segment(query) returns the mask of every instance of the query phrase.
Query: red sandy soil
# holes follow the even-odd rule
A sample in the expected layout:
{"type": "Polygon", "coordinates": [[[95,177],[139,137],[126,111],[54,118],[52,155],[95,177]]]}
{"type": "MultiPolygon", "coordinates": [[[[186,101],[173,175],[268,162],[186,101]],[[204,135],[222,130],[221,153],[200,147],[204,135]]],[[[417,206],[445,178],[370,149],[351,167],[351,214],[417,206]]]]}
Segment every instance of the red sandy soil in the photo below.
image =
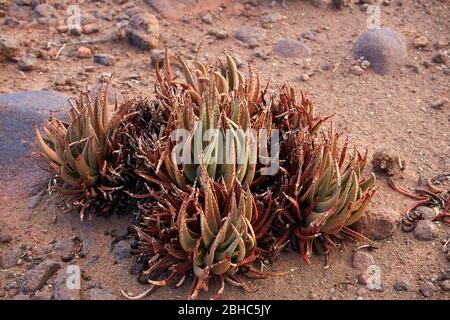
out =
{"type": "MultiPolygon", "coordinates": [[[[361,149],[369,149],[369,160],[377,149],[385,149],[406,159],[406,169],[400,185],[414,186],[420,174],[426,177],[449,172],[450,162],[450,108],[448,104],[439,110],[430,107],[434,101],[449,97],[449,78],[442,68],[431,62],[435,49],[417,50],[411,45],[416,36],[427,35],[433,42],[449,34],[450,10],[442,10],[445,1],[404,1],[403,6],[382,6],[382,24],[399,32],[406,38],[410,65],[425,65],[419,74],[404,66],[390,75],[380,76],[368,69],[361,77],[348,72],[353,62],[351,48],[358,35],[365,31],[367,15],[356,6],[338,11],[316,8],[303,1],[288,1],[289,10],[277,4],[271,9],[269,1],[262,1],[250,10],[230,6],[222,11],[214,10],[212,26],[201,22],[201,14],[194,13],[190,21],[164,20],[150,6],[140,0],[131,0],[122,5],[114,4],[112,12],[121,12],[121,7],[133,4],[140,10],[158,15],[162,31],[162,41],[167,43],[171,51],[192,59],[198,42],[203,41],[203,54],[212,61],[225,50],[234,53],[244,61],[251,61],[257,71],[272,78],[272,84],[288,82],[296,89],[306,91],[316,103],[318,111],[324,114],[334,114],[333,121],[340,130],[349,130],[351,140],[361,149]],[[316,31],[322,39],[318,42],[306,41],[313,53],[310,63],[278,57],[272,53],[267,60],[252,57],[252,50],[238,44],[233,34],[244,24],[256,25],[265,12],[277,12],[286,17],[267,28],[267,36],[261,45],[262,52],[270,53],[276,41],[281,38],[297,39],[304,31],[316,31]],[[220,40],[207,34],[209,29],[224,30],[229,33],[228,39],[220,40]],[[308,81],[299,81],[299,75],[312,72],[308,81]]],[[[330,268],[324,269],[324,257],[314,256],[310,267],[296,253],[282,254],[267,270],[288,271],[286,276],[273,277],[252,282],[259,291],[249,294],[237,288],[227,288],[223,299],[424,299],[418,289],[423,282],[437,276],[450,267],[442,248],[449,234],[449,227],[438,223],[439,232],[436,240],[421,242],[399,228],[391,238],[376,242],[377,249],[371,252],[381,271],[381,278],[386,290],[382,292],[370,291],[356,282],[358,272],[352,266],[353,249],[362,244],[345,243],[342,248],[333,250],[330,268]],[[410,288],[408,292],[395,292],[393,284],[401,278],[409,278],[410,288]]],[[[0,245],[1,255],[26,243],[33,255],[45,256],[44,250],[52,240],[68,239],[75,235],[91,243],[87,256],[76,261],[86,275],[119,298],[121,289],[137,294],[145,290],[128,271],[132,260],[115,265],[109,249],[112,238],[104,233],[113,229],[125,232],[130,220],[128,216],[104,218],[81,222],[76,213],[64,211],[56,196],[45,195],[36,208],[28,209],[27,180],[18,175],[16,180],[2,187],[0,202],[0,234],[11,234],[13,241],[0,245]],[[96,262],[88,263],[94,255],[99,255],[96,262]]],[[[64,48],[58,59],[40,60],[41,70],[22,73],[13,62],[0,64],[0,93],[54,88],[54,76],[60,71],[73,82],[62,91],[69,96],[86,86],[91,87],[98,83],[97,76],[103,72],[114,73],[113,86],[126,97],[138,94],[153,96],[154,72],[150,65],[149,53],[135,48],[124,41],[90,45],[92,51],[113,54],[117,60],[114,66],[108,67],[96,64],[90,59],[76,58],[76,46],[64,48]],[[93,65],[96,72],[84,72],[85,65],[93,65]],[[129,80],[131,74],[136,74],[139,80],[129,80]]],[[[39,49],[47,42],[64,37],[52,27],[28,22],[18,27],[0,26],[2,33],[21,40],[28,49],[39,49]]],[[[403,214],[413,202],[389,188],[385,177],[379,175],[378,189],[370,210],[388,210],[403,214]]],[[[162,288],[148,299],[185,299],[189,285],[180,289],[162,288]]],[[[27,262],[10,270],[0,272],[0,289],[12,275],[20,276],[32,263],[27,262]]],[[[82,10],[95,9],[111,12],[112,0],[101,2],[80,1],[82,10]]],[[[100,21],[100,33],[86,37],[96,38],[110,31],[114,22],[100,21]]],[[[437,287],[432,299],[450,299],[450,294],[437,287]]],[[[88,281],[84,281],[82,296],[88,298],[88,281]]]]}

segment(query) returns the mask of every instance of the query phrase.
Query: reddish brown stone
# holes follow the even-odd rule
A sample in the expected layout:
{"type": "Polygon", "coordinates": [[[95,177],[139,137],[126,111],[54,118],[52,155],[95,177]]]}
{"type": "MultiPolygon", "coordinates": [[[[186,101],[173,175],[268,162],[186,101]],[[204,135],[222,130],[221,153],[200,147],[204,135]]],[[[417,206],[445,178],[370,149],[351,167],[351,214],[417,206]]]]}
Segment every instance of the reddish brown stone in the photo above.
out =
{"type": "Polygon", "coordinates": [[[373,240],[381,240],[389,237],[393,234],[397,227],[399,223],[401,218],[399,213],[392,209],[382,209],[378,211],[368,209],[362,217],[358,222],[354,224],[354,229],[360,233],[373,240]]]}

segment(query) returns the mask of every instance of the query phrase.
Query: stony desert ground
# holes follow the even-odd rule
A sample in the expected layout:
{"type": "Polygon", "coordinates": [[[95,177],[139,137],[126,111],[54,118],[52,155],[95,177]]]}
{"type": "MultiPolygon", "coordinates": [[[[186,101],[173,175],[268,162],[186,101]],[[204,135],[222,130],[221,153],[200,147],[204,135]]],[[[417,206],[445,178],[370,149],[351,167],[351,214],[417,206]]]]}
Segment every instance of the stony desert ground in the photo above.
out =
{"type": "MultiPolygon", "coordinates": [[[[441,175],[444,196],[450,194],[450,67],[449,60],[450,2],[446,0],[415,0],[345,1],[340,9],[327,0],[291,0],[283,1],[255,0],[194,1],[190,0],[79,0],[0,0],[0,168],[0,299],[124,299],[119,290],[138,295],[147,288],[135,281],[139,268],[131,256],[127,232],[131,218],[125,215],[81,221],[76,212],[67,210],[61,198],[47,188],[49,178],[30,157],[34,139],[33,122],[43,120],[50,110],[61,112],[68,98],[87,88],[94,89],[112,74],[112,86],[119,99],[139,95],[152,98],[154,94],[154,64],[162,56],[164,46],[191,63],[200,44],[202,60],[214,61],[226,51],[231,53],[243,70],[249,62],[272,87],[288,83],[297,90],[305,92],[315,101],[318,111],[333,116],[333,122],[339,130],[349,131],[351,141],[362,149],[368,149],[370,161],[380,149],[404,162],[404,170],[396,176],[396,182],[404,188],[414,187],[421,176],[426,179],[441,175]],[[65,285],[68,265],[78,265],[82,272],[81,290],[69,290],[65,285]],[[75,21],[80,23],[78,28],[68,28],[75,21]]],[[[266,270],[287,271],[287,275],[258,280],[252,284],[258,289],[254,294],[235,288],[227,288],[222,299],[433,299],[448,300],[450,296],[450,279],[449,226],[431,219],[438,213],[431,207],[419,207],[423,218],[413,232],[405,232],[400,221],[414,201],[390,189],[386,173],[377,171],[378,189],[373,202],[357,228],[375,241],[369,249],[362,243],[345,242],[331,252],[331,265],[326,269],[324,257],[315,254],[312,265],[306,265],[298,254],[291,252],[284,254],[266,266],[266,270]],[[374,289],[366,285],[365,271],[368,265],[377,265],[381,285],[374,289]]],[[[164,287],[145,299],[184,299],[189,286],[178,289],[164,287]]]]}

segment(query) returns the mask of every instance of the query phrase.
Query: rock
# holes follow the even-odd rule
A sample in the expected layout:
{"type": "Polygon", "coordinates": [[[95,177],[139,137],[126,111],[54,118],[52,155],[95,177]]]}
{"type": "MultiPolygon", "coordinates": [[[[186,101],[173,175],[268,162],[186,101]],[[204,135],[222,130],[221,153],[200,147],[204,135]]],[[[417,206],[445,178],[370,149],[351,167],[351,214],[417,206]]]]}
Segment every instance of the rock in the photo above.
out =
{"type": "Polygon", "coordinates": [[[80,18],[80,22],[82,26],[93,24],[97,22],[97,18],[94,14],[88,13],[84,13],[86,14],[82,14],[80,18]]]}
{"type": "Polygon", "coordinates": [[[363,70],[360,66],[356,65],[352,65],[354,66],[351,66],[350,71],[352,74],[360,76],[361,75],[364,73],[364,68],[363,70]]]}
{"type": "Polygon", "coordinates": [[[6,296],[6,291],[2,289],[0,289],[0,298],[2,298],[6,296]]]}
{"type": "Polygon", "coordinates": [[[308,81],[310,77],[309,76],[308,74],[304,73],[305,74],[301,74],[300,79],[300,80],[304,82],[308,81]]]}
{"type": "Polygon", "coordinates": [[[375,264],[375,260],[374,260],[373,256],[368,253],[359,250],[354,253],[353,258],[352,267],[359,271],[366,271],[369,267],[370,266],[375,264]]]}
{"type": "Polygon", "coordinates": [[[67,285],[67,279],[69,275],[66,270],[62,269],[60,269],[57,274],[55,280],[53,284],[54,289],[54,293],[53,295],[55,300],[81,300],[81,289],[73,288],[69,288],[67,285]]]}
{"type": "Polygon", "coordinates": [[[439,49],[443,49],[447,47],[448,46],[448,42],[446,38],[445,37],[441,37],[441,39],[440,37],[436,44],[436,48],[439,49]]]}
{"type": "Polygon", "coordinates": [[[32,13],[33,18],[37,20],[39,23],[46,24],[53,24],[57,22],[58,17],[58,13],[54,6],[51,5],[46,3],[45,3],[35,6],[32,13]]]}
{"type": "Polygon", "coordinates": [[[12,298],[19,294],[20,292],[19,288],[15,288],[8,290],[8,297],[11,298],[12,298]]]}
{"type": "Polygon", "coordinates": [[[434,285],[431,281],[423,281],[421,285],[419,291],[424,297],[432,297],[436,289],[434,285]]]}
{"type": "Polygon", "coordinates": [[[373,240],[380,240],[385,239],[389,237],[393,234],[397,227],[401,219],[400,215],[392,209],[383,209],[375,211],[369,208],[363,215],[360,220],[353,225],[356,231],[364,235],[373,240]]]}
{"type": "Polygon", "coordinates": [[[50,244],[46,247],[45,252],[50,253],[54,256],[58,256],[66,254],[71,253],[73,248],[73,243],[72,239],[64,239],[56,241],[50,244]]]}
{"type": "Polygon", "coordinates": [[[432,61],[437,64],[441,64],[445,65],[447,64],[449,59],[448,58],[448,54],[446,51],[440,50],[439,49],[438,53],[437,53],[433,56],[432,61]]]}
{"type": "Polygon", "coordinates": [[[67,254],[60,255],[62,256],[60,257],[63,262],[70,262],[74,257],[75,256],[71,253],[67,254]]]}
{"type": "Polygon", "coordinates": [[[359,296],[363,296],[367,294],[367,292],[366,288],[362,287],[361,287],[357,289],[356,294],[359,296]]]}
{"type": "Polygon", "coordinates": [[[29,298],[29,295],[23,294],[19,294],[15,295],[12,299],[13,300],[29,300],[30,296],[29,298]]]}
{"type": "Polygon", "coordinates": [[[124,240],[121,240],[115,244],[112,250],[112,254],[116,262],[120,263],[127,259],[129,259],[131,256],[130,250],[130,246],[128,242],[124,240]]]}
{"type": "Polygon", "coordinates": [[[51,300],[53,296],[53,293],[49,286],[45,286],[40,290],[36,291],[34,295],[34,300],[51,300]]]}
{"type": "Polygon", "coordinates": [[[420,220],[414,229],[414,235],[417,240],[424,241],[429,241],[434,239],[437,235],[437,228],[434,222],[427,220],[420,220]]]}
{"type": "Polygon", "coordinates": [[[267,32],[266,30],[259,27],[249,26],[242,26],[238,31],[236,34],[236,38],[244,43],[249,47],[252,48],[260,46],[261,44],[264,40],[266,38],[267,32]]]}
{"type": "Polygon", "coordinates": [[[125,31],[126,36],[131,44],[138,48],[142,50],[149,50],[153,48],[157,48],[159,46],[160,28],[159,23],[156,17],[149,13],[140,13],[132,16],[127,27],[125,31]]]}
{"type": "Polygon", "coordinates": [[[309,58],[311,55],[311,49],[302,42],[300,41],[289,39],[281,39],[275,44],[274,48],[274,52],[283,57],[290,58],[309,58]]]}
{"type": "Polygon", "coordinates": [[[45,260],[38,265],[34,268],[27,271],[23,277],[23,283],[25,288],[31,291],[35,291],[41,289],[46,283],[49,278],[60,268],[60,264],[52,260],[45,260]]]}
{"type": "Polygon", "coordinates": [[[415,212],[422,217],[422,219],[429,220],[431,220],[436,217],[439,213],[437,210],[437,209],[425,206],[420,206],[415,209],[415,212]]]}
{"type": "Polygon", "coordinates": [[[100,83],[104,83],[109,81],[112,76],[112,73],[106,72],[101,72],[103,73],[99,74],[97,78],[100,83]]]}
{"type": "Polygon", "coordinates": [[[16,0],[16,4],[20,6],[31,6],[32,4],[32,0],[16,0]]]}
{"type": "Polygon", "coordinates": [[[67,33],[69,30],[67,25],[65,24],[60,24],[62,25],[58,25],[56,28],[56,30],[60,33],[67,33]]]}
{"type": "Polygon", "coordinates": [[[447,105],[449,104],[449,100],[445,98],[444,98],[437,100],[431,104],[431,107],[435,109],[442,109],[447,105]]]}
{"type": "Polygon", "coordinates": [[[313,31],[306,31],[300,35],[300,38],[305,39],[316,42],[321,41],[321,39],[318,33],[313,31]]]}
{"type": "Polygon", "coordinates": [[[400,175],[405,168],[405,161],[400,159],[399,155],[391,154],[384,150],[379,150],[374,153],[373,157],[372,164],[375,170],[386,173],[390,176],[400,175]]]}
{"type": "Polygon", "coordinates": [[[68,80],[64,75],[62,71],[60,71],[56,74],[54,82],[55,86],[65,86],[67,84],[68,80]]]}
{"type": "Polygon", "coordinates": [[[0,182],[4,185],[15,186],[14,191],[9,191],[8,188],[3,189],[3,195],[13,192],[15,195],[20,194],[24,197],[29,195],[32,189],[31,186],[35,185],[48,175],[41,170],[36,170],[32,160],[27,156],[32,153],[31,147],[34,143],[35,139],[34,127],[35,123],[39,124],[47,118],[51,110],[58,118],[65,119],[67,113],[64,108],[67,103],[67,97],[55,93],[50,91],[32,91],[30,92],[22,92],[7,94],[0,94],[0,118],[5,121],[0,127],[0,169],[3,173],[0,177],[0,182]]]}
{"type": "Polygon", "coordinates": [[[93,288],[89,290],[89,299],[92,300],[117,300],[117,298],[110,290],[97,288],[93,288]]]}
{"type": "MultiPolygon", "coordinates": [[[[449,267],[444,270],[443,271],[443,275],[442,275],[444,280],[450,280],[450,267],[449,267]]],[[[448,239],[450,238],[449,236],[448,239]]]]}
{"type": "Polygon", "coordinates": [[[361,68],[365,70],[369,68],[370,68],[371,64],[370,61],[366,60],[362,60],[360,64],[361,68]]]}
{"type": "Polygon", "coordinates": [[[131,264],[129,269],[129,273],[132,275],[140,275],[143,270],[143,266],[142,264],[137,262],[134,258],[131,264]]]}
{"type": "Polygon", "coordinates": [[[208,14],[203,15],[201,19],[203,23],[210,24],[214,23],[213,22],[213,15],[212,17],[211,13],[206,13],[208,14]]]}
{"type": "Polygon", "coordinates": [[[267,60],[268,58],[268,54],[263,51],[260,47],[257,47],[253,49],[252,54],[254,57],[261,58],[264,60],[267,60]]]}
{"type": "Polygon", "coordinates": [[[77,49],[77,57],[80,58],[91,58],[92,56],[92,52],[90,48],[82,46],[77,49]]]}
{"type": "Polygon", "coordinates": [[[445,281],[441,282],[440,286],[443,291],[449,292],[450,290],[450,280],[443,280],[445,281]]]}
{"type": "Polygon", "coordinates": [[[156,65],[158,63],[159,66],[162,66],[163,64],[165,52],[163,49],[152,49],[150,52],[150,58],[152,67],[156,65]]]}
{"type": "Polygon", "coordinates": [[[13,237],[9,234],[1,234],[0,237],[0,244],[7,244],[12,241],[13,237]]]}
{"type": "Polygon", "coordinates": [[[21,22],[21,21],[13,17],[9,16],[4,19],[4,24],[9,27],[12,28],[17,27],[21,22]]]}
{"type": "Polygon", "coordinates": [[[19,289],[19,285],[17,280],[15,279],[14,279],[10,281],[5,284],[4,289],[7,291],[9,291],[13,289],[19,289]]]}
{"type": "Polygon", "coordinates": [[[17,261],[21,258],[22,254],[22,250],[20,249],[15,249],[2,254],[0,257],[0,266],[4,269],[9,269],[14,267],[17,265],[17,261]]]}
{"type": "Polygon", "coordinates": [[[388,28],[381,28],[379,29],[371,29],[367,31],[358,38],[353,48],[353,54],[355,59],[364,59],[370,62],[374,71],[378,74],[384,75],[392,72],[400,66],[404,64],[406,60],[407,54],[406,46],[402,36],[398,33],[388,28]]]}
{"type": "Polygon", "coordinates": [[[71,25],[70,28],[67,28],[69,33],[74,36],[79,36],[83,33],[83,29],[81,25],[77,24],[73,24],[75,25],[71,25]]]}
{"type": "Polygon", "coordinates": [[[208,31],[208,34],[213,36],[217,38],[219,40],[223,40],[229,37],[229,35],[227,31],[223,30],[220,30],[212,29],[208,31]]]}
{"type": "Polygon", "coordinates": [[[103,54],[99,53],[100,54],[94,54],[94,62],[107,66],[111,66],[115,64],[115,57],[111,55],[107,54],[103,54]]]}
{"type": "Polygon", "coordinates": [[[3,36],[0,36],[0,61],[2,61],[2,59],[7,59],[9,60],[14,58],[18,56],[20,52],[20,49],[19,42],[12,38],[7,37],[3,36]]]}
{"type": "Polygon", "coordinates": [[[277,12],[269,12],[271,13],[264,14],[261,18],[261,22],[264,24],[271,24],[277,22],[278,22],[284,19],[284,16],[281,14],[277,12]]]}
{"type": "Polygon", "coordinates": [[[431,42],[429,38],[425,36],[419,36],[415,38],[413,44],[415,48],[422,48],[427,47],[431,45],[431,42]]]}
{"type": "Polygon", "coordinates": [[[395,291],[401,292],[402,291],[408,291],[410,288],[410,284],[408,280],[403,278],[396,281],[393,287],[395,291]]]}
{"type": "Polygon", "coordinates": [[[27,71],[25,72],[31,71],[37,68],[38,65],[36,56],[33,54],[29,53],[23,57],[18,61],[18,68],[23,71],[27,71]]]}
{"type": "Polygon", "coordinates": [[[99,32],[99,28],[97,24],[95,23],[89,23],[91,24],[83,25],[82,28],[82,32],[87,35],[93,34],[99,32]]]}
{"type": "Polygon", "coordinates": [[[410,64],[405,65],[409,68],[414,72],[418,74],[422,74],[424,71],[423,67],[419,64],[413,63],[408,63],[410,64]]]}
{"type": "Polygon", "coordinates": [[[85,72],[94,72],[96,69],[96,67],[92,65],[87,65],[89,66],[85,66],[84,69],[85,72]]]}

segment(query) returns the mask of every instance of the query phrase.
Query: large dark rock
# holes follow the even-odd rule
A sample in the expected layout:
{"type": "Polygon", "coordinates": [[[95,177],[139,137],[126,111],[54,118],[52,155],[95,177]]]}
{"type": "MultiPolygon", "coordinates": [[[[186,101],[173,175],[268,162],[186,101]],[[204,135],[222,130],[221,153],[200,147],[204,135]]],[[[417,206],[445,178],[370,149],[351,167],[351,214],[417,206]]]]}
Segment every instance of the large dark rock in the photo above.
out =
{"type": "Polygon", "coordinates": [[[2,173],[0,176],[0,183],[2,183],[3,187],[18,184],[16,190],[25,191],[37,181],[43,175],[43,171],[39,169],[31,158],[32,149],[35,139],[34,127],[35,123],[41,124],[41,122],[47,118],[51,111],[59,117],[65,117],[64,106],[68,105],[66,97],[62,95],[49,91],[32,91],[7,94],[0,94],[0,169],[2,173]]]}
{"type": "Polygon", "coordinates": [[[370,61],[374,71],[379,74],[383,75],[393,72],[398,67],[404,64],[407,56],[406,44],[402,36],[398,33],[388,28],[382,28],[378,29],[371,29],[367,31],[358,38],[353,49],[353,54],[355,59],[364,59],[370,61]]]}

